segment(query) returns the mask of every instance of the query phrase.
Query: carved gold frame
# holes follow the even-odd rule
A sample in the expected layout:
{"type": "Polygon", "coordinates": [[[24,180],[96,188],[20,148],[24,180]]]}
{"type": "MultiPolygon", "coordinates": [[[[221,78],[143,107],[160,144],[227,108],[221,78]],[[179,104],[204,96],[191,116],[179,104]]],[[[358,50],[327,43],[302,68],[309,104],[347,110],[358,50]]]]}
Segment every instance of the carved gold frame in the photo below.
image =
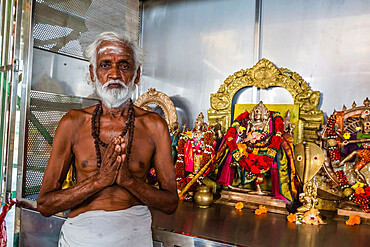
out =
{"type": "Polygon", "coordinates": [[[274,64],[267,59],[263,58],[253,67],[245,70],[243,69],[229,76],[220,87],[216,93],[212,94],[210,99],[211,109],[208,110],[208,120],[210,124],[220,123],[225,132],[230,125],[232,120],[231,118],[232,100],[235,94],[242,88],[254,86],[260,89],[265,89],[271,87],[282,87],[289,91],[293,98],[294,104],[298,104],[300,109],[298,127],[298,135],[297,139],[298,143],[305,141],[313,142],[318,139],[317,132],[323,122],[323,112],[317,108],[320,101],[320,92],[311,90],[306,81],[304,81],[300,75],[285,68],[278,69],[274,64]]]}
{"type": "Polygon", "coordinates": [[[175,107],[173,103],[169,97],[165,94],[153,88],[150,88],[147,92],[141,95],[134,103],[135,106],[142,108],[146,110],[150,110],[149,104],[153,104],[157,105],[163,110],[167,124],[170,126],[175,122],[177,122],[177,112],[175,107]]]}

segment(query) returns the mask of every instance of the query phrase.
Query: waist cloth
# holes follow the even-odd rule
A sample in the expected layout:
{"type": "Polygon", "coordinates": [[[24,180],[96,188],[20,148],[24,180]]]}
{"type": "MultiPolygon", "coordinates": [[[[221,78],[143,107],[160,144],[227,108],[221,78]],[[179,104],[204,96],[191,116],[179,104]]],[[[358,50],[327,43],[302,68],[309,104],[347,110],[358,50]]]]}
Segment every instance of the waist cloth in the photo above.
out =
{"type": "Polygon", "coordinates": [[[153,245],[151,227],[151,214],[147,206],[137,205],[124,210],[114,211],[109,211],[99,210],[82,213],[75,217],[66,220],[61,229],[58,247],[64,247],[87,246],[125,246],[130,247],[134,246],[143,247],[152,247],[153,245]]]}

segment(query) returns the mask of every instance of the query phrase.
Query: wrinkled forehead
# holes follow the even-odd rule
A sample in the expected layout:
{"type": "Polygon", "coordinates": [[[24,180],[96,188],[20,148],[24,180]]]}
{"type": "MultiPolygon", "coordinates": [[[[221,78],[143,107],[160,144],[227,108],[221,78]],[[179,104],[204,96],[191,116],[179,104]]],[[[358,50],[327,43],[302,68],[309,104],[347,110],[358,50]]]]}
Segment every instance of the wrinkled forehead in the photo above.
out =
{"type": "Polygon", "coordinates": [[[131,48],[126,44],[118,42],[104,41],[97,47],[97,55],[99,56],[108,55],[127,56],[133,57],[133,52],[131,48]]]}

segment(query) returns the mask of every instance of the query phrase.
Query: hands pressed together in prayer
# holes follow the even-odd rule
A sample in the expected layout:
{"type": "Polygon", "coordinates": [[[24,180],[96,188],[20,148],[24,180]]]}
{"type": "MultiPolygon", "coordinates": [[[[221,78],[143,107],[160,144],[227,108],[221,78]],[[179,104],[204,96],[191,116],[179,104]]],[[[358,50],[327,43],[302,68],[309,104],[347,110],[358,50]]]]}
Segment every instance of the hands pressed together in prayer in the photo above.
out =
{"type": "Polygon", "coordinates": [[[131,172],[129,171],[128,164],[125,163],[126,157],[125,151],[126,147],[125,138],[118,136],[111,141],[108,146],[102,158],[101,166],[99,171],[98,180],[107,187],[115,183],[116,183],[120,186],[124,187],[128,186],[132,182],[134,178],[131,172]]]}

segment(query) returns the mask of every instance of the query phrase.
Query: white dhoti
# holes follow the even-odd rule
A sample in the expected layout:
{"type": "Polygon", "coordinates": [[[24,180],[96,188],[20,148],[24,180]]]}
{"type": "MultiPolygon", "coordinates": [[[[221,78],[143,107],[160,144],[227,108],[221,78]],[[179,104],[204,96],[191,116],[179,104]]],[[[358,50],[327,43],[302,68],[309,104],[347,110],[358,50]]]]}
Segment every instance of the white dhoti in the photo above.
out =
{"type": "Polygon", "coordinates": [[[139,247],[152,247],[153,245],[151,227],[151,214],[147,206],[138,205],[124,210],[114,211],[103,211],[105,210],[89,211],[81,214],[73,218],[68,218],[63,225],[61,230],[58,247],[93,246],[106,246],[113,247],[124,246],[130,247],[134,246],[139,247]]]}

